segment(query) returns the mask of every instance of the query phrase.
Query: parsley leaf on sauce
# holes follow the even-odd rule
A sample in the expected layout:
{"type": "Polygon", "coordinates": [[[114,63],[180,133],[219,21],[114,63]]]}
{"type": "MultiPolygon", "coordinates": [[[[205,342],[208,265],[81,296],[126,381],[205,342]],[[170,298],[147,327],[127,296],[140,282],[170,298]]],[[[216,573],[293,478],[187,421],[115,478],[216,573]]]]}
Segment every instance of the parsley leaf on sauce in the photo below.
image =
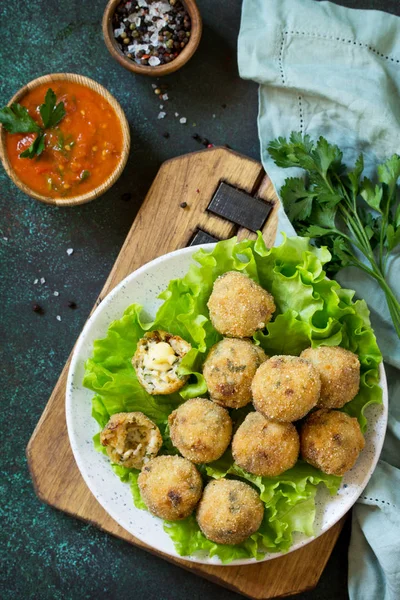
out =
{"type": "Polygon", "coordinates": [[[0,122],[9,133],[27,133],[40,132],[41,128],[33,119],[29,114],[27,109],[23,106],[17,103],[13,103],[10,107],[7,106],[0,110],[0,122]]]}
{"type": "Polygon", "coordinates": [[[46,93],[45,100],[39,109],[43,124],[43,128],[40,127],[29,114],[27,108],[17,103],[13,103],[10,107],[7,106],[0,110],[0,122],[9,133],[38,133],[37,137],[28,148],[21,153],[19,157],[33,159],[41,154],[45,148],[45,130],[56,126],[66,114],[63,101],[56,105],[56,95],[50,87],[46,93]]]}
{"type": "Polygon", "coordinates": [[[58,124],[65,115],[64,103],[62,102],[56,105],[56,95],[50,87],[47,91],[45,98],[45,102],[40,106],[40,112],[44,127],[45,128],[49,128],[53,127],[58,124]]]}
{"type": "Polygon", "coordinates": [[[45,148],[45,143],[44,139],[45,135],[41,130],[38,135],[31,145],[24,151],[20,155],[20,157],[25,158],[29,158],[31,159],[41,154],[45,148]]]}

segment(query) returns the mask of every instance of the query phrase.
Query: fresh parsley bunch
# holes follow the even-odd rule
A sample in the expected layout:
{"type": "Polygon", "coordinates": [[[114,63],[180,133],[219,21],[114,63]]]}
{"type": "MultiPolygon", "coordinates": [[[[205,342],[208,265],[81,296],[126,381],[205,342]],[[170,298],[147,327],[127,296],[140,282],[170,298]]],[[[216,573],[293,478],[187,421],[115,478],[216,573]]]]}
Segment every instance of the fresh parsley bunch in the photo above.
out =
{"type": "Polygon", "coordinates": [[[41,154],[45,147],[45,129],[49,129],[56,126],[66,114],[63,102],[56,104],[56,95],[53,90],[49,88],[46,94],[44,103],[41,105],[39,110],[43,124],[43,128],[39,126],[29,114],[27,108],[17,103],[13,103],[10,108],[7,106],[0,110],[0,121],[8,132],[13,133],[37,133],[37,136],[30,146],[19,156],[31,159],[41,154]]]}
{"type": "Polygon", "coordinates": [[[316,143],[308,135],[292,132],[288,140],[281,137],[271,142],[267,150],[277,165],[284,168],[299,167],[306,171],[306,178],[287,178],[280,192],[284,207],[290,220],[300,235],[314,238],[316,245],[328,247],[333,257],[326,270],[333,274],[345,266],[354,266],[365,272],[376,280],[384,292],[396,332],[400,338],[400,304],[386,280],[388,258],[400,242],[400,210],[398,181],[400,176],[400,156],[395,154],[377,167],[377,184],[362,175],[364,167],[363,154],[359,156],[353,169],[349,171],[342,162],[342,151],[321,136],[316,143]]]}

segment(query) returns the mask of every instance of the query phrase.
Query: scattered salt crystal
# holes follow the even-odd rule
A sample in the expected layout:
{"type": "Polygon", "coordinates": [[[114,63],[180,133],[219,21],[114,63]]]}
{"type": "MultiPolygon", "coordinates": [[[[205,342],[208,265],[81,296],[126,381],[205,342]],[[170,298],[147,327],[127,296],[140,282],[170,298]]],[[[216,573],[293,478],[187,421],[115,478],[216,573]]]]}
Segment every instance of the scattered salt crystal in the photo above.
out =
{"type": "Polygon", "coordinates": [[[157,87],[157,85],[155,84],[151,84],[151,87],[154,89],[158,88],[157,87]]]}
{"type": "Polygon", "coordinates": [[[46,281],[44,277],[43,277],[41,278],[40,279],[40,283],[43,285],[45,282],[46,281]]]}
{"type": "Polygon", "coordinates": [[[160,60],[159,58],[155,56],[151,56],[148,61],[150,66],[158,66],[160,64],[160,60]]]}
{"type": "Polygon", "coordinates": [[[181,124],[185,124],[187,121],[186,117],[183,117],[179,119],[179,121],[181,124]]]}
{"type": "Polygon", "coordinates": [[[159,35],[158,31],[157,31],[153,33],[150,38],[150,42],[153,44],[157,44],[159,40],[158,39],[159,35]]]}
{"type": "Polygon", "coordinates": [[[56,318],[58,321],[61,321],[61,316],[59,315],[57,315],[56,318]]]}
{"type": "Polygon", "coordinates": [[[169,2],[160,0],[159,1],[153,2],[148,5],[149,11],[150,16],[156,16],[160,14],[164,14],[170,11],[171,10],[171,6],[169,2]]]}
{"type": "Polygon", "coordinates": [[[8,237],[4,236],[3,235],[3,240],[7,242],[8,241],[8,237]]]}
{"type": "Polygon", "coordinates": [[[177,112],[175,112],[175,117],[178,117],[179,115],[179,113],[177,112]]]}
{"type": "Polygon", "coordinates": [[[136,26],[140,26],[141,24],[141,18],[139,17],[135,17],[134,22],[136,26]]]}
{"type": "Polygon", "coordinates": [[[66,252],[68,256],[72,255],[74,251],[73,248],[68,248],[66,251],[66,252]]]}
{"type": "Polygon", "coordinates": [[[168,101],[169,98],[167,93],[166,93],[162,95],[162,99],[165,101],[168,101]]]}
{"type": "Polygon", "coordinates": [[[118,28],[114,30],[114,37],[117,38],[125,31],[125,26],[122,22],[121,24],[122,25],[118,28]]]}
{"type": "Polygon", "coordinates": [[[159,116],[156,118],[161,119],[165,118],[166,114],[165,112],[161,111],[158,115],[159,116]]]}
{"type": "Polygon", "coordinates": [[[146,8],[148,7],[147,0],[137,0],[137,3],[139,7],[146,8]]]}
{"type": "Polygon", "coordinates": [[[53,294],[54,296],[58,297],[59,296],[59,292],[58,291],[54,291],[53,294]]]}
{"type": "Polygon", "coordinates": [[[40,281],[36,278],[33,283],[35,285],[40,281]]]}
{"type": "Polygon", "coordinates": [[[216,118],[216,114],[213,114],[212,117],[215,118],[216,118]]]}
{"type": "Polygon", "coordinates": [[[160,103],[159,107],[162,111],[163,108],[163,105],[161,104],[160,103]]]}

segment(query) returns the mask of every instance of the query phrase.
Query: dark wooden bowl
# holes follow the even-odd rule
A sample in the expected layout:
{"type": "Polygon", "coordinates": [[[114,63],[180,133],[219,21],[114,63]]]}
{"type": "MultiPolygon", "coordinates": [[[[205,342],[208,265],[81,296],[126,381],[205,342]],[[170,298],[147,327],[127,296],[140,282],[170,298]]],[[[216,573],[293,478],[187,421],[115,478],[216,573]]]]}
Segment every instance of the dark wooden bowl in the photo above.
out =
{"type": "Polygon", "coordinates": [[[112,23],[112,19],[115,9],[121,0],[110,0],[107,5],[103,17],[102,26],[104,39],[107,47],[112,56],[124,67],[132,72],[155,77],[167,75],[179,69],[188,62],[196,50],[199,44],[202,32],[202,20],[197,6],[195,0],[181,0],[191,17],[191,35],[188,43],[174,60],[167,64],[152,67],[138,64],[133,60],[126,57],[120,49],[114,37],[112,23]]]}
{"type": "Polygon", "coordinates": [[[129,125],[121,106],[108,90],[90,78],[78,74],[64,73],[55,73],[40,77],[31,81],[20,89],[9,102],[8,105],[19,102],[29,91],[44,83],[48,83],[50,87],[53,81],[71,81],[85,86],[95,91],[108,101],[114,110],[121,125],[123,137],[123,146],[120,160],[111,174],[104,182],[92,190],[83,194],[71,196],[64,198],[55,198],[42,195],[33,190],[19,179],[12,166],[8,158],[6,147],[6,132],[3,126],[0,124],[0,158],[7,173],[13,182],[26,194],[44,203],[60,206],[73,206],[89,202],[105,193],[117,180],[121,174],[126,164],[128,158],[130,147],[130,136],[129,125]]]}

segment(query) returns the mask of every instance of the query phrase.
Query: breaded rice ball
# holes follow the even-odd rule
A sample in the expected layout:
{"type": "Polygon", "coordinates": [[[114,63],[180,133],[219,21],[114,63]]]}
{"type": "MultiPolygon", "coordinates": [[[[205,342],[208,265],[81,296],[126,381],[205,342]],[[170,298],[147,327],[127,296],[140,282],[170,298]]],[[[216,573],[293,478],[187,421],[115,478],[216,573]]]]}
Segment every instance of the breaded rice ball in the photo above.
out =
{"type": "Polygon", "coordinates": [[[208,301],[208,307],[212,324],[216,330],[224,336],[241,338],[250,337],[259,329],[263,329],[270,320],[276,308],[272,295],[247,276],[239,272],[231,271],[220,276],[214,283],[213,290],[208,301]]]}
{"type": "Polygon", "coordinates": [[[351,417],[345,413],[336,410],[320,409],[308,416],[302,427],[300,435],[301,451],[302,458],[315,467],[328,474],[342,476],[352,468],[365,445],[365,441],[357,419],[351,417]]]}
{"type": "Polygon", "coordinates": [[[159,330],[146,333],[144,337],[138,342],[136,351],[132,361],[139,382],[150,395],[161,394],[161,395],[170,394],[177,391],[183,387],[189,376],[178,376],[177,371],[183,357],[188,353],[191,348],[190,344],[178,336],[174,336],[167,332],[159,330]]]}
{"type": "Polygon", "coordinates": [[[238,544],[244,541],[259,529],[264,515],[264,506],[257,492],[249,485],[241,481],[221,478],[210,482],[205,489],[197,510],[197,521],[202,532],[211,541],[222,544],[238,544]]]}
{"type": "Polygon", "coordinates": [[[187,401],[171,413],[168,419],[171,439],[174,445],[184,457],[195,463],[208,463],[218,459],[224,453],[230,442],[232,435],[232,422],[228,411],[209,400],[201,398],[194,398],[187,401]]]}
{"type": "Polygon", "coordinates": [[[278,355],[271,358],[259,367],[254,377],[252,384],[253,403],[256,410],[269,419],[287,422],[295,421],[302,418],[317,404],[320,393],[321,384],[318,372],[309,361],[302,358],[284,355],[278,355]]]}
{"type": "Polygon", "coordinates": [[[251,400],[251,383],[257,368],[268,359],[262,349],[247,340],[229,338],[225,338],[211,348],[203,367],[203,373],[211,399],[222,406],[233,408],[237,408],[247,405],[251,400]]]}
{"type": "Polygon", "coordinates": [[[142,499],[151,513],[163,519],[172,521],[184,519],[192,513],[202,494],[202,479],[195,466],[188,460],[179,456],[164,455],[155,458],[144,466],[138,478],[138,485],[142,499]]]}
{"type": "Polygon", "coordinates": [[[321,394],[317,406],[325,408],[341,408],[347,403],[351,401],[358,393],[360,384],[360,362],[357,355],[348,350],[338,347],[320,346],[316,348],[308,348],[301,353],[301,357],[311,362],[318,371],[321,379],[321,394]]]}
{"type": "Polygon", "coordinates": [[[131,412],[129,413],[119,413],[112,415],[109,421],[100,434],[100,440],[102,445],[106,447],[106,451],[112,462],[128,468],[132,468],[141,469],[143,465],[152,458],[156,456],[163,443],[162,437],[158,428],[147,416],[140,412],[131,412]]]}
{"type": "Polygon", "coordinates": [[[237,465],[246,471],[255,475],[273,477],[281,474],[294,466],[298,458],[300,446],[299,436],[293,424],[270,421],[257,412],[253,412],[248,415],[235,433],[232,444],[232,451],[234,459],[237,465]]]}

